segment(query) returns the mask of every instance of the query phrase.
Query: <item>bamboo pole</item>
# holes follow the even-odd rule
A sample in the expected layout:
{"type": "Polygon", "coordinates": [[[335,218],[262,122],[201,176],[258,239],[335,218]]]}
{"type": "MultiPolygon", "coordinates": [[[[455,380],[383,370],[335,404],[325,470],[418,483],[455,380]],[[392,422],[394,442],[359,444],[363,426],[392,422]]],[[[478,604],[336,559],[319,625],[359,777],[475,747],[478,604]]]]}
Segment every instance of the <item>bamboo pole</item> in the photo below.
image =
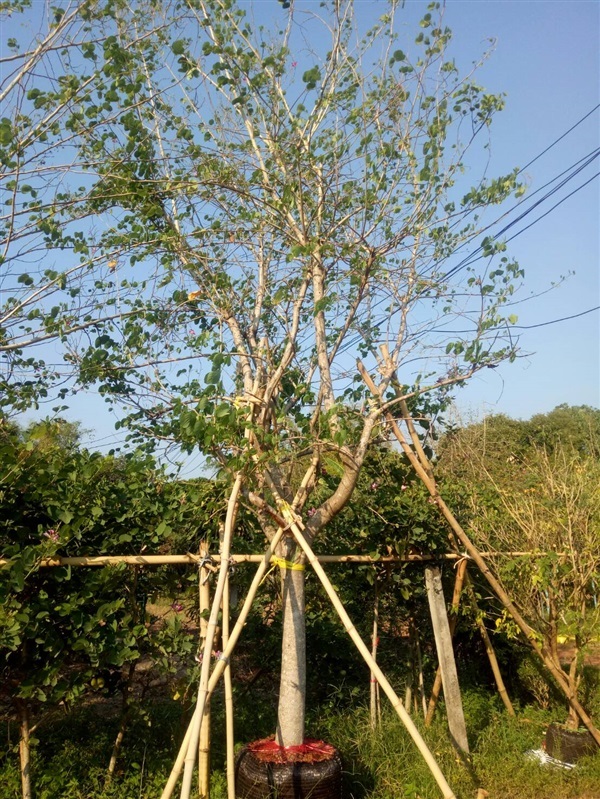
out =
{"type": "MultiPolygon", "coordinates": [[[[234,717],[233,692],[231,670],[230,664],[227,663],[223,674],[224,684],[226,723],[226,761],[227,791],[228,799],[235,799],[235,786],[234,717]]],[[[229,640],[230,617],[230,584],[229,573],[224,588],[222,604],[222,643],[224,650],[229,640]]]]}
{"type": "Polygon", "coordinates": [[[475,612],[477,626],[482,637],[490,665],[492,669],[498,692],[509,715],[515,717],[515,712],[505,686],[496,655],[491,640],[484,622],[479,611],[474,591],[467,573],[465,582],[468,596],[475,612]]]}
{"type": "MultiPolygon", "coordinates": [[[[222,675],[238,640],[244,626],[254,598],[268,568],[275,550],[284,532],[282,527],[276,533],[270,543],[256,572],[237,620],[232,631],[227,644],[218,660],[210,677],[207,695],[211,695],[222,675]]],[[[187,729],[178,754],[160,799],[170,799],[180,775],[184,762],[198,708],[197,707],[187,729]]]]}
{"type": "MultiPolygon", "coordinates": [[[[144,555],[140,554],[124,555],[66,556],[43,558],[36,565],[41,568],[72,566],[99,567],[121,564],[143,566],[176,565],[197,565],[201,559],[199,555],[191,553],[168,555],[144,555]]],[[[377,557],[351,554],[341,555],[319,555],[317,558],[320,563],[395,564],[427,562],[445,560],[454,561],[459,560],[465,556],[457,552],[432,555],[411,554],[402,556],[389,555],[377,557]]],[[[482,551],[478,554],[484,558],[499,557],[542,557],[549,553],[541,551],[482,551]]],[[[228,561],[235,563],[261,563],[263,554],[232,554],[228,561]]],[[[14,562],[14,558],[0,558],[0,567],[8,567],[14,562]]],[[[211,560],[217,565],[221,563],[221,556],[216,554],[211,556],[211,560]]],[[[569,555],[569,553],[553,553],[560,557],[569,555]]]]}
{"type": "Polygon", "coordinates": [[[31,772],[30,727],[29,710],[26,701],[18,700],[19,728],[20,735],[19,740],[20,771],[21,777],[22,795],[22,799],[32,799],[33,795],[32,793],[31,772]]]}
{"type": "MultiPolygon", "coordinates": [[[[198,758],[199,764],[198,791],[200,799],[209,799],[210,791],[210,701],[207,700],[200,733],[198,758]]],[[[199,584],[200,641],[200,650],[203,651],[207,635],[208,622],[206,616],[210,608],[210,588],[208,580],[210,573],[203,563],[208,554],[204,542],[199,550],[202,558],[198,572],[199,584]]]]}
{"type": "MultiPolygon", "coordinates": [[[[378,637],[379,595],[377,581],[377,576],[375,573],[375,593],[373,613],[372,639],[371,654],[373,661],[377,661],[378,637]]],[[[371,727],[374,731],[377,725],[378,717],[378,691],[377,693],[378,684],[372,669],[370,675],[370,719],[371,727]]]]}
{"type": "Polygon", "coordinates": [[[403,702],[404,706],[410,714],[413,702],[413,694],[414,672],[414,664],[412,658],[412,654],[411,652],[409,667],[409,675],[406,682],[404,698],[403,702]]]}
{"type": "Polygon", "coordinates": [[[223,591],[229,568],[229,557],[233,532],[238,506],[239,496],[243,479],[241,473],[237,473],[229,498],[221,546],[221,562],[210,615],[207,627],[207,634],[204,646],[199,688],[195,712],[187,751],[184,761],[184,771],[180,799],[190,799],[191,787],[194,767],[198,750],[201,725],[208,699],[208,687],[209,683],[211,654],[214,647],[214,640],[222,601],[223,591]]]}
{"type": "Polygon", "coordinates": [[[301,531],[299,524],[303,524],[300,519],[295,519],[290,509],[286,507],[283,512],[284,516],[289,522],[289,527],[321,582],[342,622],[344,627],[355,644],[363,658],[374,674],[378,682],[405,726],[427,764],[445,799],[456,799],[455,795],[447,782],[436,761],[402,703],[378,665],[373,660],[370,652],[355,628],[328,577],[301,531]]]}
{"type": "Polygon", "coordinates": [[[421,708],[424,718],[426,714],[427,706],[425,691],[422,655],[418,633],[414,622],[411,626],[411,631],[415,650],[417,667],[417,680],[419,695],[421,702],[421,708]]]}

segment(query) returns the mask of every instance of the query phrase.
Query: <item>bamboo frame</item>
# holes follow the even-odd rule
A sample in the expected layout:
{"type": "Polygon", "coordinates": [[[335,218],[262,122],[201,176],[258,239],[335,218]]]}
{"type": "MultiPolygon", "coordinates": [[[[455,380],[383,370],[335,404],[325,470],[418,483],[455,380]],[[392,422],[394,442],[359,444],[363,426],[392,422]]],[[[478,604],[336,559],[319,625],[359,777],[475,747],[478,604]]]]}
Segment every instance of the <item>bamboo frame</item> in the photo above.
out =
{"type": "Polygon", "coordinates": [[[211,654],[214,648],[215,635],[218,624],[218,617],[222,602],[224,588],[228,575],[230,550],[238,507],[239,497],[243,480],[240,472],[235,479],[229,498],[221,545],[221,562],[205,639],[199,687],[195,713],[193,714],[187,751],[184,758],[184,771],[180,799],[190,799],[193,772],[198,752],[201,727],[204,714],[210,696],[209,689],[211,654]]]}
{"type": "MultiPolygon", "coordinates": [[[[379,708],[379,685],[371,669],[370,676],[370,721],[372,730],[376,729],[380,717],[379,708]]],[[[373,661],[377,662],[377,655],[379,636],[378,628],[379,610],[379,592],[376,580],[374,587],[375,593],[373,611],[372,639],[371,654],[373,661]]]]}
{"type": "Polygon", "coordinates": [[[480,615],[474,590],[467,572],[465,576],[465,584],[467,595],[476,615],[477,625],[483,641],[496,684],[498,692],[509,715],[514,717],[515,713],[502,676],[496,655],[488,632],[484,622],[480,615]]]}
{"type": "MultiPolygon", "coordinates": [[[[215,665],[208,684],[207,696],[211,695],[222,675],[244,626],[253,601],[257,591],[268,569],[273,554],[284,532],[281,527],[274,536],[262,558],[249,589],[245,600],[235,625],[219,659],[215,665]]],[[[177,757],[166,785],[161,795],[161,799],[170,799],[181,772],[190,740],[195,717],[199,710],[197,706],[186,732],[177,757]]]]}

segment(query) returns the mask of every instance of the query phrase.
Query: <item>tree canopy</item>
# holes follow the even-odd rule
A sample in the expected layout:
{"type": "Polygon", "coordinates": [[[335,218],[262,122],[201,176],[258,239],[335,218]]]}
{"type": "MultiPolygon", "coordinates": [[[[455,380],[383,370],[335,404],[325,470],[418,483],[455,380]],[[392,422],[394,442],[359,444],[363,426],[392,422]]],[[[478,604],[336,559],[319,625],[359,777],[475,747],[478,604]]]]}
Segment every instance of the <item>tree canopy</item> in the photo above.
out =
{"type": "MultiPolygon", "coordinates": [[[[79,386],[94,386],[134,407],[130,422],[144,433],[196,447],[232,468],[245,460],[269,457],[281,480],[290,451],[341,450],[353,435],[346,457],[358,464],[379,417],[365,406],[366,391],[355,375],[356,354],[380,377],[382,396],[397,374],[405,394],[451,384],[515,352],[501,310],[521,272],[497,242],[484,238],[482,270],[453,270],[447,265],[452,253],[485,233],[484,210],[518,191],[516,174],[465,182],[466,159],[487,146],[489,124],[505,101],[484,91],[470,74],[461,76],[451,56],[451,34],[436,3],[426,13],[415,41],[399,41],[397,4],[393,3],[369,31],[359,29],[351,3],[326,3],[321,17],[301,6],[268,24],[255,24],[250,9],[223,1],[130,4],[114,0],[56,9],[45,36],[34,48],[11,38],[10,73],[1,91],[9,114],[2,122],[2,175],[10,195],[4,220],[3,265],[6,302],[0,320],[3,353],[7,363],[3,402],[20,408],[46,395],[52,382],[71,370],[79,386]],[[57,370],[34,344],[60,338],[65,360],[57,370]],[[316,53],[301,41],[296,14],[323,46],[316,53]],[[462,336],[446,332],[454,315],[461,318],[462,336]]],[[[322,511],[312,524],[319,527],[331,515],[322,511]]]]}
{"type": "MultiPolygon", "coordinates": [[[[501,202],[521,193],[517,168],[498,176],[487,175],[490,128],[505,99],[478,85],[475,65],[464,72],[456,64],[442,3],[430,3],[411,36],[402,26],[403,7],[394,0],[380,7],[367,28],[351,0],[276,4],[266,20],[263,6],[224,0],[87,0],[51,10],[45,33],[26,43],[11,37],[0,98],[9,110],[0,123],[0,173],[9,194],[3,219],[2,250],[6,300],[0,312],[0,351],[5,355],[4,402],[7,408],[24,408],[48,396],[92,388],[129,409],[126,424],[135,436],[202,452],[232,485],[222,539],[227,552],[239,504],[249,504],[268,539],[300,520],[306,544],[347,506],[372,443],[385,438],[385,418],[403,402],[435,413],[450,391],[481,369],[515,357],[514,316],[505,309],[524,273],[488,231],[501,202]],[[470,244],[478,246],[481,257],[469,265],[459,258],[470,244]],[[61,356],[49,359],[41,348],[51,341],[61,356]]],[[[302,706],[303,574],[282,568],[285,620],[278,743],[302,743],[303,719],[286,727],[284,710],[302,706]]],[[[284,565],[304,558],[289,535],[279,546],[284,565]]],[[[31,25],[28,2],[9,0],[4,6],[31,25]]],[[[189,793],[194,740],[191,736],[182,795],[189,793]]]]}

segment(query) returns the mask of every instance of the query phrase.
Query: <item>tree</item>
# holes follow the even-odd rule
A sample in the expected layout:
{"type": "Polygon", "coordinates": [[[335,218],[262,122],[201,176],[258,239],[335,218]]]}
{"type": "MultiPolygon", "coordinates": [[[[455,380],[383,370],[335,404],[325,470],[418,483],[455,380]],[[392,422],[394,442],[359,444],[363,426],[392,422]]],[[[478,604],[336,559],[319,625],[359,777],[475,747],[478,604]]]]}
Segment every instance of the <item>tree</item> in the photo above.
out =
{"type": "MultiPolygon", "coordinates": [[[[442,404],[449,390],[483,368],[515,356],[515,342],[501,310],[523,273],[487,231],[486,211],[520,190],[516,170],[499,177],[466,179],[467,160],[485,154],[492,117],[505,105],[502,96],[485,93],[471,73],[461,75],[452,57],[451,35],[438,2],[428,6],[414,41],[398,31],[399,4],[393,1],[368,31],[350,2],[326,2],[317,14],[311,3],[275,10],[268,25],[254,22],[253,8],[227,0],[175,0],[170,4],[105,0],[58,12],[47,37],[35,48],[8,57],[19,66],[3,92],[13,109],[2,123],[3,171],[13,197],[5,222],[5,263],[11,286],[0,324],[8,366],[7,403],[20,408],[48,394],[54,371],[32,345],[59,338],[78,387],[96,386],[111,400],[130,405],[128,424],[133,433],[205,453],[233,485],[225,533],[230,537],[239,503],[251,505],[268,539],[288,519],[301,520],[309,543],[348,504],[369,448],[382,434],[384,413],[426,392],[442,404]],[[475,240],[481,247],[480,269],[460,267],[452,256],[475,240]],[[354,368],[357,354],[377,380],[376,397],[366,389],[354,368]],[[25,269],[26,254],[45,251],[42,270],[25,269]],[[316,487],[328,489],[308,516],[307,504],[316,487]],[[66,174],[60,165],[67,152],[74,168],[66,174]],[[465,333],[450,332],[457,317],[465,333]]],[[[284,628],[277,741],[287,747],[304,738],[304,556],[288,535],[280,546],[284,628]]]]}
{"type": "MultiPolygon", "coordinates": [[[[492,552],[490,563],[537,637],[542,641],[573,695],[577,696],[581,681],[582,655],[598,627],[598,610],[594,603],[594,580],[599,570],[600,500],[598,481],[600,474],[600,412],[591,408],[560,406],[549,414],[538,414],[528,421],[517,422],[502,416],[494,416],[454,433],[441,446],[440,464],[446,473],[459,478],[468,504],[469,526],[479,546],[492,552]],[[569,665],[565,668],[560,661],[558,643],[562,635],[571,636],[575,644],[569,665]]],[[[570,707],[568,726],[576,729],[580,719],[570,707]]]]}
{"type": "Polygon", "coordinates": [[[147,596],[166,591],[171,581],[160,571],[120,565],[102,569],[40,568],[41,559],[61,555],[98,554],[160,549],[172,534],[191,526],[189,508],[197,519],[196,489],[168,483],[148,457],[117,458],[90,453],[77,446],[78,427],[60,419],[32,425],[24,431],[3,422],[0,426],[0,551],[8,563],[0,568],[0,651],[2,655],[2,700],[12,703],[19,718],[21,734],[21,765],[24,799],[32,796],[29,742],[32,720],[36,728],[50,709],[62,704],[68,709],[90,693],[122,692],[124,712],[108,774],[112,774],[131,709],[129,690],[136,663],[144,653],[159,661],[159,652],[175,651],[190,654],[195,643],[176,624],[151,637],[145,608],[147,596]]]}

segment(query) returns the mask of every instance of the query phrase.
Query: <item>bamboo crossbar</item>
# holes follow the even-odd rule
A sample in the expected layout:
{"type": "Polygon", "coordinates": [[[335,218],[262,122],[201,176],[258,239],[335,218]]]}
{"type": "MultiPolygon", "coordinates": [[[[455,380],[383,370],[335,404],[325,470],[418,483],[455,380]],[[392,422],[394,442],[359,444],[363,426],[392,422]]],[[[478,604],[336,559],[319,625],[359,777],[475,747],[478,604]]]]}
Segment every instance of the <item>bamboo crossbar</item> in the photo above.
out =
{"type": "MultiPolygon", "coordinates": [[[[199,554],[187,553],[170,555],[144,555],[140,554],[128,555],[74,556],[41,558],[38,567],[83,566],[94,566],[98,567],[123,564],[145,566],[197,564],[203,559],[199,554]]],[[[470,557],[466,555],[457,553],[441,553],[433,555],[410,554],[403,556],[382,556],[377,558],[366,555],[318,555],[317,560],[322,563],[392,564],[427,562],[444,560],[455,561],[470,557]]],[[[533,551],[480,552],[482,557],[539,557],[548,553],[533,551]]],[[[256,554],[238,554],[230,556],[229,561],[235,563],[260,563],[264,555],[256,554]]],[[[210,555],[210,560],[215,564],[219,564],[222,558],[219,554],[210,555]]],[[[14,562],[7,558],[0,558],[0,568],[14,562]]],[[[553,553],[562,557],[568,553],[553,553]]]]}

